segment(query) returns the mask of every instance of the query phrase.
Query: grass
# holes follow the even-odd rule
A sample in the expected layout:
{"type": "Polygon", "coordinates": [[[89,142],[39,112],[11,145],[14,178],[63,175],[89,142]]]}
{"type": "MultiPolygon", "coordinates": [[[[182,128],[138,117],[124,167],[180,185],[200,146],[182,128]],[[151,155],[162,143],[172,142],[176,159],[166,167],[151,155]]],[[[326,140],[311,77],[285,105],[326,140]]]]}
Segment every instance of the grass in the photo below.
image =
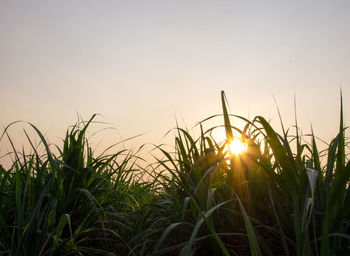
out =
{"type": "Polygon", "coordinates": [[[156,158],[156,164],[141,169],[136,163],[139,157],[126,150],[109,155],[94,156],[86,137],[86,131],[91,125],[95,116],[86,122],[80,122],[68,130],[61,146],[49,145],[39,129],[30,124],[39,137],[44,153],[36,147],[28,135],[28,141],[32,148],[30,153],[17,150],[8,133],[13,124],[5,128],[0,141],[8,140],[12,146],[12,165],[8,168],[0,167],[0,255],[317,255],[350,255],[350,191],[349,187],[350,163],[346,156],[346,138],[341,105],[339,131],[326,150],[318,150],[316,137],[311,132],[309,144],[301,135],[296,121],[294,134],[282,127],[282,134],[277,133],[264,117],[258,116],[251,120],[228,114],[225,92],[221,92],[223,124],[204,130],[202,125],[213,116],[199,123],[200,137],[194,137],[185,129],[176,127],[175,150],[171,152],[160,145],[155,148],[164,156],[156,158]],[[247,146],[247,150],[239,154],[231,154],[228,146],[236,133],[247,146]],[[222,143],[215,140],[212,135],[213,130],[224,127],[227,139],[222,143]],[[238,118],[246,124],[242,129],[232,126],[231,121],[238,118]],[[152,178],[143,179],[142,174],[146,174],[152,178]]]}

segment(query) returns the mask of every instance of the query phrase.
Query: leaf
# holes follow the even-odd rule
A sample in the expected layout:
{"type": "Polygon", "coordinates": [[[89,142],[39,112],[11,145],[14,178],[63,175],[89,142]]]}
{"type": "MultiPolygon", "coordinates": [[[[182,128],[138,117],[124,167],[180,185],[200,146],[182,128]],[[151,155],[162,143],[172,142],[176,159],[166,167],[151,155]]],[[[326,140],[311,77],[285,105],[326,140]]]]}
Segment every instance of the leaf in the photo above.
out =
{"type": "Polygon", "coordinates": [[[226,105],[227,100],[226,99],[224,91],[221,91],[221,98],[223,111],[224,121],[225,128],[226,134],[226,138],[229,142],[233,140],[233,134],[232,132],[230,120],[226,105]]]}
{"type": "Polygon", "coordinates": [[[259,245],[258,240],[255,233],[252,225],[247,214],[243,205],[241,201],[237,195],[236,194],[240,207],[244,222],[248,237],[252,256],[261,256],[260,246],[259,245]]]}

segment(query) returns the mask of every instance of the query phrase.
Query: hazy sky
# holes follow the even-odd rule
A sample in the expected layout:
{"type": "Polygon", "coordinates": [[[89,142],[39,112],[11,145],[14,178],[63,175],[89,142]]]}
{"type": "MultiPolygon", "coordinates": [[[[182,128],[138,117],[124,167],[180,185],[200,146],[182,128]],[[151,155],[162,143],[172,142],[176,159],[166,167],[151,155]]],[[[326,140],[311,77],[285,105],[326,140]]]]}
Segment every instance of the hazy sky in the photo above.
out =
{"type": "Polygon", "coordinates": [[[316,134],[327,140],[337,132],[339,115],[339,90],[343,89],[345,120],[349,122],[350,104],[350,1],[165,1],[77,1],[10,1],[0,0],[0,83],[1,89],[0,112],[0,122],[3,126],[18,119],[32,122],[49,135],[63,137],[66,127],[77,120],[76,113],[87,119],[94,113],[103,114],[98,120],[111,123],[119,131],[107,139],[107,144],[118,141],[120,136],[124,138],[149,131],[142,140],[158,144],[167,130],[175,126],[175,117],[182,118],[189,127],[204,118],[221,112],[220,91],[225,90],[232,113],[247,116],[263,115],[277,125],[278,118],[273,97],[277,100],[286,126],[292,126],[294,93],[297,99],[298,119],[305,133],[309,132],[312,122],[316,134]]]}

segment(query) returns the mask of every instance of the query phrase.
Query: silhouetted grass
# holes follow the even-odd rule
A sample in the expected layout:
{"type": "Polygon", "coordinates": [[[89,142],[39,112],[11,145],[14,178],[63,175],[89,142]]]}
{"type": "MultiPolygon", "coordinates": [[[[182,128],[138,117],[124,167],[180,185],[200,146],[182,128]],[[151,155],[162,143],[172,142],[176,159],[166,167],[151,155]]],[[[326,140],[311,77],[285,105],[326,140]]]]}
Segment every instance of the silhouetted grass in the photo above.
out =
{"type": "Polygon", "coordinates": [[[13,163],[9,169],[0,168],[0,255],[213,255],[350,255],[350,194],[349,187],[350,165],[345,153],[346,143],[342,109],[341,105],[339,133],[329,144],[323,164],[314,134],[310,133],[310,143],[305,143],[297,124],[293,135],[282,127],[282,134],[278,134],[265,118],[258,116],[251,120],[228,114],[225,95],[221,92],[224,124],[204,130],[202,126],[210,117],[199,124],[201,135],[196,139],[187,130],[176,127],[175,152],[169,152],[161,146],[156,147],[164,157],[157,158],[157,163],[146,169],[135,165],[136,156],[129,151],[121,151],[111,155],[93,156],[85,134],[94,116],[87,122],[78,123],[67,131],[62,147],[58,147],[58,153],[54,154],[42,134],[35,126],[31,125],[40,138],[46,152],[41,155],[27,135],[32,150],[30,154],[16,151],[6,128],[0,140],[8,139],[13,147],[13,163]],[[227,146],[234,138],[235,133],[247,146],[247,150],[237,155],[230,152],[227,146]],[[210,134],[220,127],[225,127],[226,141],[218,143],[210,134]],[[231,125],[233,118],[238,118],[246,123],[242,130],[231,125]],[[151,176],[151,181],[144,182],[142,174],[151,176]]]}

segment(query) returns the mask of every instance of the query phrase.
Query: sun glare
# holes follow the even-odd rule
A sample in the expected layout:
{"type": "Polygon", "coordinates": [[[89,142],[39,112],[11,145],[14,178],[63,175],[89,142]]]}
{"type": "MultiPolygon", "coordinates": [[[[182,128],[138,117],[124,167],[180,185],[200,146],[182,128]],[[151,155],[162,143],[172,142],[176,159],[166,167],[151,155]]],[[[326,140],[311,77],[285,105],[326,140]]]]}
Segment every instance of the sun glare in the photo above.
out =
{"type": "Polygon", "coordinates": [[[233,141],[229,143],[228,148],[231,153],[237,155],[243,152],[247,149],[247,144],[238,139],[234,139],[233,141]]]}

